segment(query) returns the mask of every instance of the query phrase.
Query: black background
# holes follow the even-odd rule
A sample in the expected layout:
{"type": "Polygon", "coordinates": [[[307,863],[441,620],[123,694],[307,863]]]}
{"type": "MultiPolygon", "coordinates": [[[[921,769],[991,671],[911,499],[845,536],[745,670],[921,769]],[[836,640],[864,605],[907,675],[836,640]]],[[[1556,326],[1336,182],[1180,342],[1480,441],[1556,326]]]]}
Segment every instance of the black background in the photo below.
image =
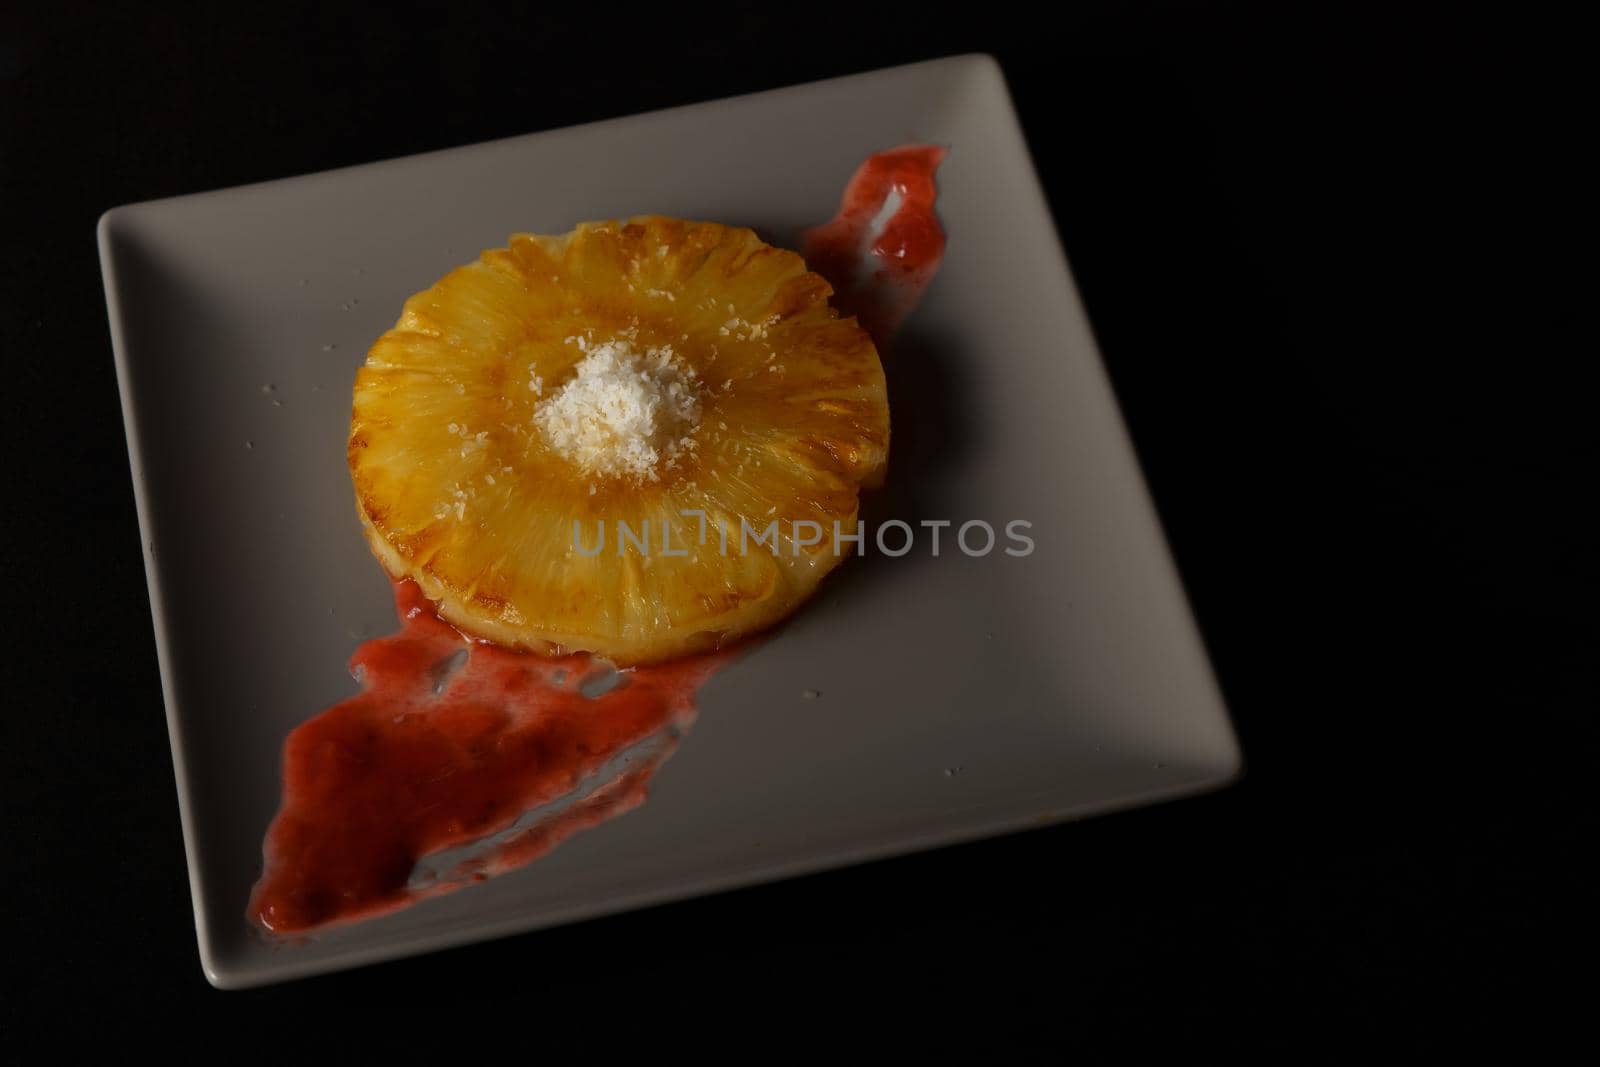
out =
{"type": "Polygon", "coordinates": [[[1595,991],[1584,947],[1593,892],[1577,866],[1594,850],[1595,670],[1594,421],[1578,377],[1579,274],[1557,275],[1531,239],[1581,248],[1561,205],[1564,148],[1593,134],[1561,117],[1581,81],[1570,29],[1467,15],[1454,5],[1078,4],[1047,16],[985,4],[961,16],[915,5],[711,10],[662,3],[643,16],[594,5],[307,5],[0,10],[0,422],[7,676],[0,692],[4,798],[1,1053],[31,1059],[93,1041],[280,1060],[317,1051],[487,1054],[504,1038],[531,1057],[562,1036],[597,1054],[635,1037],[693,1054],[751,1022],[750,1056],[820,1039],[842,1056],[861,1047],[844,1026],[865,1019],[899,1042],[1044,1038],[1046,1050],[1083,1062],[1219,1061],[1274,1048],[1289,1062],[1412,1060],[1508,1037],[1525,1049],[1564,1028],[1595,991]],[[219,994],[199,971],[93,228],[106,207],[428,150],[964,51],[992,51],[1006,69],[1059,226],[1247,751],[1245,780],[1205,798],[686,903],[267,990],[219,994]]]}

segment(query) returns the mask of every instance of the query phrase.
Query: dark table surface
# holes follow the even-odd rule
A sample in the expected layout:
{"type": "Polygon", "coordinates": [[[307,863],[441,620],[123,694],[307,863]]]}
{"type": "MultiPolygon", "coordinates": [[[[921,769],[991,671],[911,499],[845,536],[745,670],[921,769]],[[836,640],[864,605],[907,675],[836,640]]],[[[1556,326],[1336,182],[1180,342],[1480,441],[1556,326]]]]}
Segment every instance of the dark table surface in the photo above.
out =
{"type": "Polygon", "coordinates": [[[1292,1062],[1410,1060],[1499,1037],[1539,1041],[1573,1020],[1593,981],[1555,980],[1579,948],[1588,889],[1572,868],[1593,847],[1596,678],[1594,423],[1576,377],[1574,277],[1540,280],[1530,310],[1508,314],[1507,293],[1542,267],[1520,238],[1566,231],[1560,207],[1552,107],[1578,87],[1560,30],[1471,21],[1448,4],[1281,16],[1278,4],[1065,4],[1054,22],[985,4],[983,16],[917,18],[918,8],[752,8],[723,15],[668,4],[641,18],[594,7],[277,5],[248,15],[231,6],[0,11],[0,325],[8,677],[0,695],[5,940],[0,1052],[26,1060],[98,1040],[243,1058],[490,1050],[508,1035],[529,1056],[560,1036],[601,1051],[633,1036],[697,1052],[738,1018],[758,1024],[752,1055],[818,1037],[851,1051],[835,1028],[865,1018],[900,1040],[1042,1036],[1059,1056],[1110,1061],[1230,1060],[1239,1052],[1278,1049],[1292,1062]],[[198,968],[168,748],[93,235],[99,212],[122,203],[267,179],[978,49],[996,54],[1007,72],[1059,226],[1247,752],[1244,781],[1208,797],[671,906],[262,991],[213,992],[198,968]],[[1531,196],[1490,176],[1508,157],[1538,180],[1531,196]]]}

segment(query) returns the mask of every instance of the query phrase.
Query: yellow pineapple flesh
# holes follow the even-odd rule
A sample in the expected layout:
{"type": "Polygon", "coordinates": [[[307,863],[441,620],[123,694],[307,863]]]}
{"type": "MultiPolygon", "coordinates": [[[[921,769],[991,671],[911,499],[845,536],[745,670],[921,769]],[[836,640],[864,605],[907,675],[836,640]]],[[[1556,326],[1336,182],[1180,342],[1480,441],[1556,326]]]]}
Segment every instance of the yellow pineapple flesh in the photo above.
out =
{"type": "Polygon", "coordinates": [[[883,368],[868,333],[829,306],[830,286],[796,254],[766,245],[749,230],[657,216],[621,222],[589,223],[559,237],[519,234],[407,301],[398,323],[374,344],[356,379],[348,456],[360,515],[373,550],[392,577],[415,579],[445,619],[473,636],[538,652],[586,650],[625,666],[704,651],[770,625],[794,610],[853,546],[836,544],[833,533],[855,534],[859,490],[881,480],[890,438],[883,368]],[[776,544],[753,539],[776,522],[776,544]]]}

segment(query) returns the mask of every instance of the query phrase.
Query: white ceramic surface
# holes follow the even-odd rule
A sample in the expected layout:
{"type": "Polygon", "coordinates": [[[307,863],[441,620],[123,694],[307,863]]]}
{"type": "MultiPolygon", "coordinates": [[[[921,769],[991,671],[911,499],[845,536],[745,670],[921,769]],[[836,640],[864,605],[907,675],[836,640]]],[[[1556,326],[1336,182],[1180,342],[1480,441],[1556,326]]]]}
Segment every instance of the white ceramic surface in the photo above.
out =
{"type": "Polygon", "coordinates": [[[641,905],[1046,823],[1217,786],[1238,773],[1238,748],[1067,267],[998,66],[971,55],[270,183],[115,208],[100,220],[100,249],[142,530],[203,967],[214,984],[235,988],[371,962],[641,905]],[[939,208],[950,237],[947,263],[887,360],[895,437],[891,482],[867,507],[868,518],[1028,520],[1037,549],[1025,559],[944,552],[851,560],[792,623],[704,689],[699,723],[660,774],[645,807],[580,836],[518,873],[296,946],[267,944],[243,918],[264,831],[278,803],[280,745],[294,725],[354,690],[344,664],[357,642],[394,628],[389,586],[360,537],[344,460],[352,378],[369,344],[395,320],[404,298],[516,231],[561,232],[582,220],[653,212],[745,224],[792,248],[801,228],[830,217],[852,169],[871,152],[911,141],[947,144],[939,208]]]}

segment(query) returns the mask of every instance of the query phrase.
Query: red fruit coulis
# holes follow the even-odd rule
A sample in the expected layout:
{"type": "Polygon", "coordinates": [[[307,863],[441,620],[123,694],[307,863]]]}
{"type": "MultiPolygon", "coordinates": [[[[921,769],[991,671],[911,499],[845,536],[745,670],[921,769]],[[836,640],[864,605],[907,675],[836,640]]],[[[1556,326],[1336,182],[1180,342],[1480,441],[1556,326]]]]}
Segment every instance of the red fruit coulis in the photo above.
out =
{"type": "Polygon", "coordinates": [[[573,834],[642,803],[647,782],[694,718],[693,694],[730,653],[720,653],[616,672],[584,654],[548,658],[472,641],[438,618],[414,581],[395,585],[401,632],[362,644],[350,663],[364,690],[296,728],[286,742],[283,765],[284,800],[265,838],[265,870],[249,902],[249,917],[273,933],[297,933],[334,923],[378,915],[528,863],[573,834]],[[480,853],[424,874],[419,866],[425,859],[476,842],[487,845],[480,853]]]}
{"type": "Polygon", "coordinates": [[[834,285],[834,303],[843,313],[855,315],[880,346],[918,303],[923,291],[940,268],[946,237],[934,210],[937,193],[935,174],[947,151],[937,146],[909,145],[877,153],[861,164],[846,187],[838,214],[831,221],[805,232],[802,251],[810,267],[834,285]]]}
{"type": "MultiPolygon", "coordinates": [[[[618,672],[586,654],[547,658],[469,639],[437,616],[415,582],[395,585],[400,632],[361,644],[350,662],[363,690],[295,728],[283,753],[283,799],[264,842],[264,871],[249,900],[248,917],[271,934],[298,934],[390,912],[530,863],[566,838],[642,804],[650,779],[694,720],[697,689],[737,653],[731,650],[618,672]]],[[[912,309],[942,261],[945,237],[934,211],[934,174],[945,153],[941,147],[905,146],[871,156],[849,181],[838,216],[805,234],[804,257],[835,287],[835,305],[858,319],[880,345],[912,309]]]]}

